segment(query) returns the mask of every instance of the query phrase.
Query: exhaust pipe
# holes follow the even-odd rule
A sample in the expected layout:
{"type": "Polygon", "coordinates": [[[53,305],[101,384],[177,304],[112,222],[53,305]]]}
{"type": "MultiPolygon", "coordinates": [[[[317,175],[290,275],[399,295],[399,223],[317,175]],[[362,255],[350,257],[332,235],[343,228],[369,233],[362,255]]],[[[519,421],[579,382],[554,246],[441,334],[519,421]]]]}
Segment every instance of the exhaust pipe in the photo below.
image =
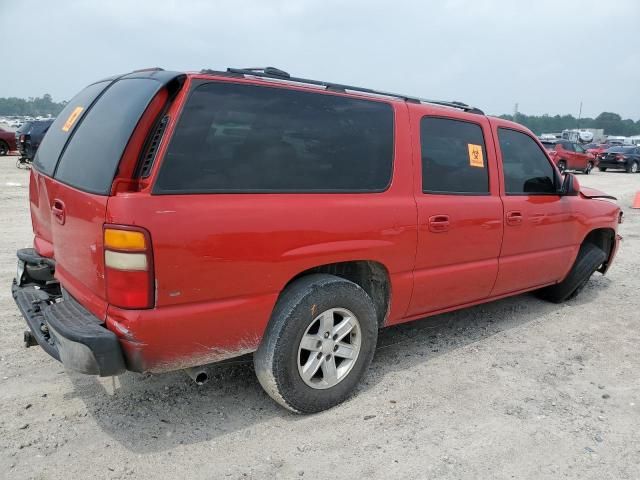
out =
{"type": "Polygon", "coordinates": [[[191,379],[198,385],[204,385],[209,379],[207,371],[201,367],[191,367],[184,370],[191,379]]]}

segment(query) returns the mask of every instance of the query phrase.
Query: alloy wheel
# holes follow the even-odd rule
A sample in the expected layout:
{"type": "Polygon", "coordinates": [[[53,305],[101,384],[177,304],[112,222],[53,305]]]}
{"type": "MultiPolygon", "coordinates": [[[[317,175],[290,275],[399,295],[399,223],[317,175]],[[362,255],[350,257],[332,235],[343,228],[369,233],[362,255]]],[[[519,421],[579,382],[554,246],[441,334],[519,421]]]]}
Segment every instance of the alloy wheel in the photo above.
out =
{"type": "Polygon", "coordinates": [[[323,312],[313,319],[302,337],[298,350],[298,371],[305,384],[315,389],[325,389],[333,387],[346,378],[358,359],[362,337],[360,324],[356,316],[348,310],[343,308],[333,308],[323,312]]]}

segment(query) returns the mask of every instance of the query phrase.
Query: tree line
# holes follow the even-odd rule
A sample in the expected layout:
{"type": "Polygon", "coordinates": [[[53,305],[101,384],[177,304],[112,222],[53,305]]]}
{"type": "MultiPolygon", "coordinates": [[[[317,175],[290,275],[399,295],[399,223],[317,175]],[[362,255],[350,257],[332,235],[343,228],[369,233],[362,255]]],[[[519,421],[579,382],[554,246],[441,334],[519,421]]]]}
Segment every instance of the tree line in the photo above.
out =
{"type": "Polygon", "coordinates": [[[49,115],[56,116],[64,107],[67,103],[66,101],[58,102],[54,102],[50,94],[45,94],[41,97],[31,97],[27,99],[13,97],[5,98],[0,98],[0,115],[5,116],[45,116],[49,115]]]}
{"type": "Polygon", "coordinates": [[[620,115],[612,112],[603,112],[595,118],[582,118],[579,120],[571,115],[558,115],[552,116],[548,115],[536,116],[517,113],[516,118],[512,115],[501,115],[500,118],[515,121],[525,126],[538,135],[545,133],[553,133],[560,132],[565,129],[588,128],[603,129],[605,135],[612,135],[625,136],[640,135],[640,120],[636,121],[629,119],[622,119],[620,115]]]}
{"type": "MultiPolygon", "coordinates": [[[[603,112],[595,118],[583,118],[579,120],[571,115],[559,115],[551,116],[547,114],[539,116],[517,113],[515,120],[513,115],[501,115],[500,118],[515,121],[525,126],[538,135],[545,133],[560,132],[565,129],[582,128],[591,128],[604,129],[604,133],[608,135],[621,135],[625,136],[640,135],[640,120],[622,119],[620,115],[610,112],[603,112]]],[[[7,116],[44,116],[48,115],[57,116],[67,103],[66,101],[54,102],[50,94],[45,94],[41,97],[32,97],[24,99],[14,97],[0,98],[0,115],[7,116]]]]}

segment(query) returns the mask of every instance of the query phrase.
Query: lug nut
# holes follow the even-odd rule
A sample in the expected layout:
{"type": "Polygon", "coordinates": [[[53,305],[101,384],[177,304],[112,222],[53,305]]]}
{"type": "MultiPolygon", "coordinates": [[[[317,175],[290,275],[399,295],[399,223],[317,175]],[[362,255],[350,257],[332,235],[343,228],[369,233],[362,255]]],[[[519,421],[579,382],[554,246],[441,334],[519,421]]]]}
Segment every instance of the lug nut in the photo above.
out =
{"type": "Polygon", "coordinates": [[[322,347],[322,341],[318,341],[316,345],[316,349],[317,347],[318,349],[322,347]]]}
{"type": "Polygon", "coordinates": [[[328,354],[326,357],[327,362],[328,361],[331,360],[331,354],[328,354]]]}
{"type": "Polygon", "coordinates": [[[338,349],[339,348],[338,345],[334,345],[333,351],[336,352],[338,349]]]}
{"type": "Polygon", "coordinates": [[[325,332],[324,335],[325,340],[327,338],[329,338],[330,334],[329,332],[325,332]]]}
{"type": "Polygon", "coordinates": [[[321,359],[322,357],[322,353],[318,353],[317,355],[317,359],[321,359]]]}
{"type": "Polygon", "coordinates": [[[335,334],[334,333],[333,338],[334,341],[337,340],[338,336],[339,335],[335,334]]]}

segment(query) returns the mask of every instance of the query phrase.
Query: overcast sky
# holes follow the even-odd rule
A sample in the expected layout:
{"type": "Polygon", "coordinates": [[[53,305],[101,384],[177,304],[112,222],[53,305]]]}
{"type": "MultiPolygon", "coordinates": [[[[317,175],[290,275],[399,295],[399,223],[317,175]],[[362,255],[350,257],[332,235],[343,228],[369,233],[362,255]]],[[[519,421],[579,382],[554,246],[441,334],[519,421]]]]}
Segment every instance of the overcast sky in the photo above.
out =
{"type": "Polygon", "coordinates": [[[351,84],[438,99],[465,101],[493,114],[512,113],[516,101],[522,114],[578,114],[579,104],[583,100],[583,116],[596,116],[603,111],[619,112],[624,118],[640,119],[640,0],[589,1],[513,0],[374,1],[304,0],[221,1],[187,0],[102,1],[0,0],[0,17],[4,30],[0,42],[0,96],[30,97],[49,93],[57,100],[68,99],[88,83],[112,74],[155,65],[174,70],[197,70],[205,68],[276,66],[298,76],[351,84]]]}

